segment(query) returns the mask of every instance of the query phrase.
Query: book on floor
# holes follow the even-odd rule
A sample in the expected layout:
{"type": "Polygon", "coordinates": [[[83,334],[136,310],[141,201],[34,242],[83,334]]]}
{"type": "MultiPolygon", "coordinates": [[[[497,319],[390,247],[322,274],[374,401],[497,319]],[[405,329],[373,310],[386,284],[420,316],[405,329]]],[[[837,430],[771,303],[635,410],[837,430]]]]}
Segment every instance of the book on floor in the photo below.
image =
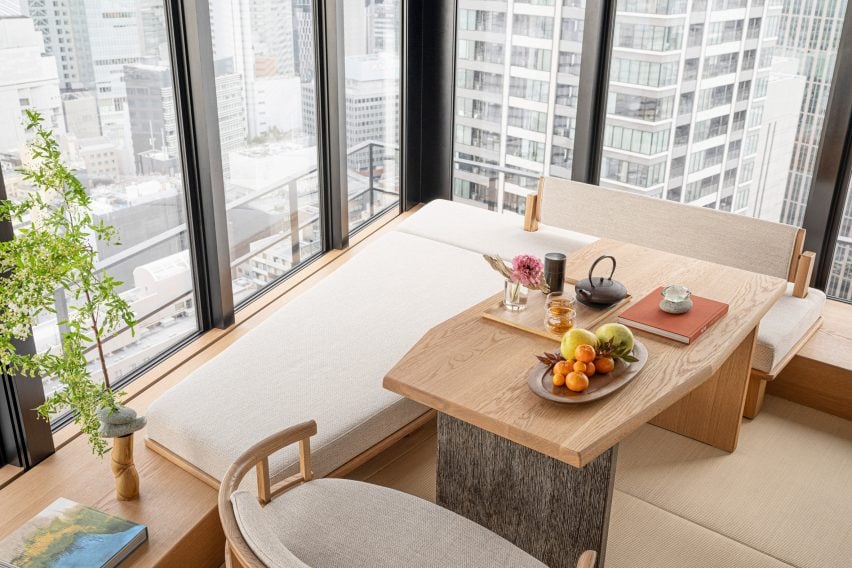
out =
{"type": "Polygon", "coordinates": [[[722,317],[728,312],[728,304],[694,295],[692,295],[693,306],[691,310],[682,314],[672,314],[665,312],[659,308],[662,286],[640,300],[620,314],[618,322],[630,327],[688,344],[693,342],[722,317]]]}
{"type": "Polygon", "coordinates": [[[148,538],[145,526],[113,516],[61,497],[0,542],[0,568],[57,567],[115,567],[148,538]]]}

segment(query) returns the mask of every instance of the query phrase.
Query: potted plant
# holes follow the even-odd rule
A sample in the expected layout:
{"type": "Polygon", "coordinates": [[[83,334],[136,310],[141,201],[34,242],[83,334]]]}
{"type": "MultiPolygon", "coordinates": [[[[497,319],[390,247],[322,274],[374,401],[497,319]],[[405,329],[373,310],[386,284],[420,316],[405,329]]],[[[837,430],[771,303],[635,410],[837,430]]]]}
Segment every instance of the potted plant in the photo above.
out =
{"type": "MultiPolygon", "coordinates": [[[[18,225],[14,239],[0,243],[0,365],[12,373],[38,378],[53,377],[61,385],[37,410],[45,420],[62,409],[70,409],[96,455],[103,456],[109,449],[106,439],[109,420],[120,408],[119,396],[111,387],[103,347],[103,340],[126,325],[132,330],[136,320],[130,306],[117,292],[122,283],[97,268],[97,242],[119,245],[117,230],[92,216],[90,195],[63,161],[58,143],[52,131],[44,127],[42,115],[27,109],[26,128],[33,136],[28,145],[28,158],[20,172],[34,189],[18,202],[0,201],[0,221],[10,221],[18,225]],[[54,302],[56,290],[64,290],[69,300],[67,320],[57,322],[63,330],[60,349],[34,354],[18,353],[16,343],[27,338],[37,319],[47,313],[56,313],[54,302]],[[103,377],[103,383],[93,381],[86,353],[94,347],[103,377]]],[[[126,420],[128,414],[126,410],[121,413],[126,420]]]]}

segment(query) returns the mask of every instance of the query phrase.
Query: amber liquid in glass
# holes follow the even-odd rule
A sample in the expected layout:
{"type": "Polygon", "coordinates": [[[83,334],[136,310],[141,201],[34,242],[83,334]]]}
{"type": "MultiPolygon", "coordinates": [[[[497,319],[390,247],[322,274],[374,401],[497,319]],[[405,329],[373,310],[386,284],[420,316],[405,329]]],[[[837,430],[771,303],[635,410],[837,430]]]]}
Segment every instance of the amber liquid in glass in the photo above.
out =
{"type": "Polygon", "coordinates": [[[568,301],[560,300],[552,300],[546,311],[545,322],[548,329],[553,333],[562,334],[573,328],[574,322],[574,308],[568,301]]]}

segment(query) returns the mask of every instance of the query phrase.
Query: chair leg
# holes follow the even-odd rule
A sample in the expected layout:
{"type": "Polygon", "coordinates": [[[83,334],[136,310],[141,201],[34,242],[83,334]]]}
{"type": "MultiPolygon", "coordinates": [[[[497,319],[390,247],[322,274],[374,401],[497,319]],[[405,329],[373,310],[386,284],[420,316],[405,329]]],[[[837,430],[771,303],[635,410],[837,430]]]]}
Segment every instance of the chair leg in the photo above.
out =
{"type": "Polygon", "coordinates": [[[749,380],[743,414],[744,417],[751,419],[755,418],[760,411],[763,405],[767,380],[751,374],[749,380]]]}

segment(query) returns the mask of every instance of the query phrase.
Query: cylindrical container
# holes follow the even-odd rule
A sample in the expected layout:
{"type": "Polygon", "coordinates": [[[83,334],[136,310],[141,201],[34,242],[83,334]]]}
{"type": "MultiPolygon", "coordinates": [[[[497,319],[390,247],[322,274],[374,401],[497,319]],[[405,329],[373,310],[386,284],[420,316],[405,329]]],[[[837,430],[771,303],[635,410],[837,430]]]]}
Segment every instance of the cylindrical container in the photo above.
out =
{"type": "Polygon", "coordinates": [[[560,292],[564,290],[564,285],[566,262],[566,256],[561,253],[548,253],[545,255],[544,270],[544,278],[551,292],[560,292]]]}

